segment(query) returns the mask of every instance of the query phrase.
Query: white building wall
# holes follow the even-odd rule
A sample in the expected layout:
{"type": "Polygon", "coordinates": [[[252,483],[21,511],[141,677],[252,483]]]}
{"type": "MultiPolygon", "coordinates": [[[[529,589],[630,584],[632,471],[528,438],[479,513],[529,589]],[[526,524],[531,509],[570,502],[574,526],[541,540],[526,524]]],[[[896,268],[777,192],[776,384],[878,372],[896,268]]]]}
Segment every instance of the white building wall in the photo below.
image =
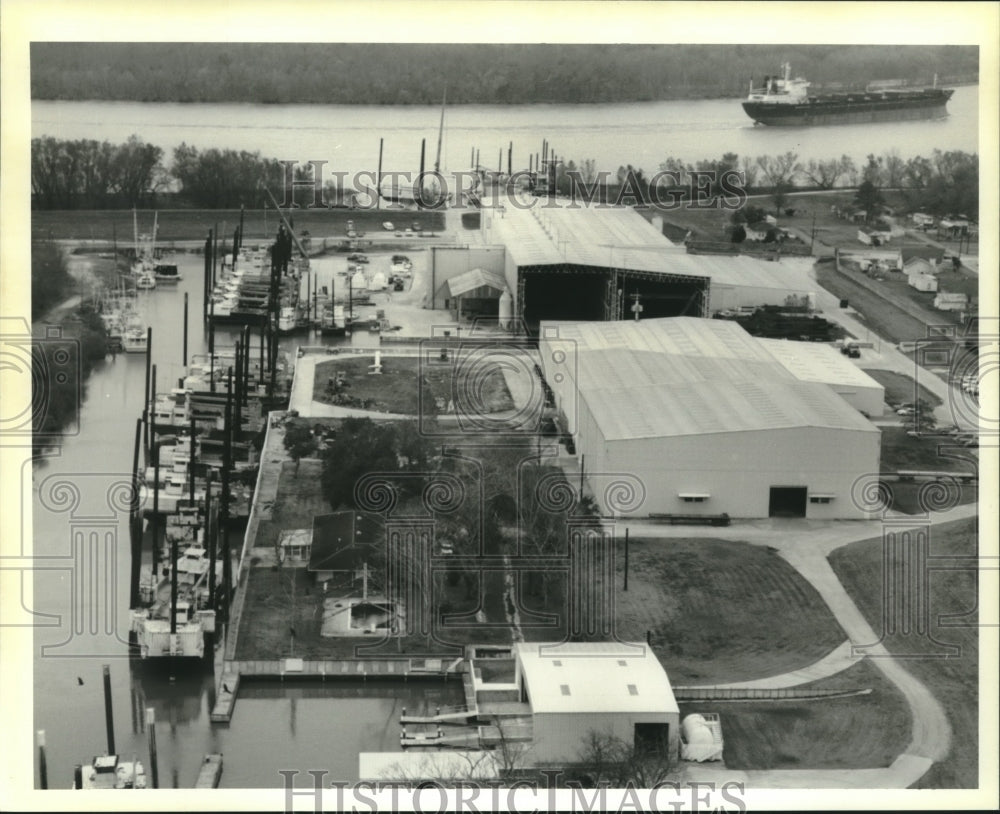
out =
{"type": "Polygon", "coordinates": [[[450,295],[446,283],[451,279],[475,268],[480,268],[503,275],[505,270],[505,248],[496,246],[473,246],[469,247],[433,247],[430,252],[430,281],[433,298],[432,308],[439,309],[445,308],[445,300],[450,295]]]}
{"type": "Polygon", "coordinates": [[[630,745],[634,743],[634,724],[639,723],[668,723],[671,753],[676,755],[679,732],[679,715],[675,713],[608,713],[582,712],[578,713],[537,713],[533,715],[533,742],[530,756],[539,763],[561,762],[570,763],[579,761],[591,730],[620,738],[630,745]]]}
{"type": "MultiPolygon", "coordinates": [[[[807,502],[806,517],[820,519],[862,519],[868,516],[851,498],[856,479],[879,472],[881,433],[876,429],[862,431],[804,428],[712,434],[606,442],[589,421],[581,420],[576,453],[586,455],[588,474],[603,471],[631,473],[641,479],[646,491],[646,501],[633,512],[639,517],[654,513],[687,514],[728,514],[736,519],[768,517],[771,486],[807,487],[809,494],[834,496],[827,504],[807,502]],[[711,495],[705,502],[685,502],[678,494],[695,493],[711,495]]],[[[587,410],[583,402],[581,415],[587,410]]]]}

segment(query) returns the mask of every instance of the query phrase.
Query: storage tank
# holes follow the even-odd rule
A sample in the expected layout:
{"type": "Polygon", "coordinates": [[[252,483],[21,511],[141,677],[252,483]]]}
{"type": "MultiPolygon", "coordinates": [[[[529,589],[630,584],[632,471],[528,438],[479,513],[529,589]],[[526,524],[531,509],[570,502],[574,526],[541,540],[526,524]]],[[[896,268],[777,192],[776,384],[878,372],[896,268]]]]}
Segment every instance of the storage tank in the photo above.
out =
{"type": "Polygon", "coordinates": [[[499,299],[498,308],[498,324],[501,329],[508,330],[511,324],[513,316],[513,298],[509,291],[505,288],[499,299]]]}
{"type": "Polygon", "coordinates": [[[388,285],[388,280],[386,274],[381,271],[377,271],[372,276],[370,286],[371,290],[380,290],[385,289],[388,285]]]}
{"type": "Polygon", "coordinates": [[[368,287],[368,281],[363,271],[359,270],[353,275],[351,282],[351,286],[354,291],[365,291],[368,287]]]}
{"type": "MultiPolygon", "coordinates": [[[[723,746],[720,733],[718,737],[703,715],[695,713],[685,717],[681,724],[681,759],[699,762],[718,760],[722,760],[723,746]]],[[[719,728],[718,715],[711,714],[715,727],[719,728]]]]}

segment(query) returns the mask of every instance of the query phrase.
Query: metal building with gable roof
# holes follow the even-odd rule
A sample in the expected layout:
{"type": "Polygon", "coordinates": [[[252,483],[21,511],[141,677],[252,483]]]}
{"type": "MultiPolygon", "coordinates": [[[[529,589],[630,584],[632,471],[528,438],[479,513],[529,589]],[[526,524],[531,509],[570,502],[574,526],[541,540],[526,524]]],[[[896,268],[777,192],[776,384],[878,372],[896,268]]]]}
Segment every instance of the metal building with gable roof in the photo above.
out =
{"type": "Polygon", "coordinates": [[[530,706],[532,721],[532,759],[535,764],[572,763],[578,760],[590,732],[612,735],[630,744],[658,746],[676,754],[679,734],[679,709],[666,672],[651,648],[644,643],[603,642],[525,643],[514,644],[516,680],[522,700],[530,706]]]}
{"type": "Polygon", "coordinates": [[[881,432],[861,412],[879,415],[884,396],[883,388],[833,349],[790,342],[767,342],[756,339],[734,322],[682,317],[607,323],[542,322],[539,343],[543,372],[552,390],[566,428],[572,435],[590,493],[605,513],[617,513],[603,494],[603,480],[618,472],[639,478],[645,498],[621,512],[630,515],[722,515],[749,518],[779,516],[843,519],[868,517],[866,510],[856,499],[856,481],[879,472],[881,432]]]}

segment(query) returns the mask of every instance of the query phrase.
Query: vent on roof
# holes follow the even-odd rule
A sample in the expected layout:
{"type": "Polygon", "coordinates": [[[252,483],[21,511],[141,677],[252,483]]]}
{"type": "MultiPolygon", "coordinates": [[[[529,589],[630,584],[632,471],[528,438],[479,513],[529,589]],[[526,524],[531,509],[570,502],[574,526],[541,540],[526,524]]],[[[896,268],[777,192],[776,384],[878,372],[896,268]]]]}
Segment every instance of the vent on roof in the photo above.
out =
{"type": "Polygon", "coordinates": [[[623,667],[627,666],[627,662],[624,660],[622,660],[621,659],[617,661],[618,665],[623,667]]]}
{"type": "Polygon", "coordinates": [[[638,691],[637,686],[633,684],[629,684],[627,685],[630,696],[638,696],[638,691]]]}
{"type": "Polygon", "coordinates": [[[560,667],[562,666],[562,661],[560,660],[553,660],[553,666],[560,667]]]}
{"type": "Polygon", "coordinates": [[[570,696],[570,689],[569,685],[563,684],[560,687],[562,695],[566,696],[570,696]]]}

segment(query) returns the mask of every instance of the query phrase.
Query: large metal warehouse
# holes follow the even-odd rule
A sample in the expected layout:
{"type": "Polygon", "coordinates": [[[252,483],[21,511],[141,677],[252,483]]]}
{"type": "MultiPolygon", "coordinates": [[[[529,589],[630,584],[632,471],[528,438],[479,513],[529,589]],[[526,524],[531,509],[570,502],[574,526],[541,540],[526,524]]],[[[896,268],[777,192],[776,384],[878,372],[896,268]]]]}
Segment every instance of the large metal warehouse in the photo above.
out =
{"type": "Polygon", "coordinates": [[[590,731],[615,736],[632,745],[666,749],[676,755],[679,733],[679,709],[665,670],[649,646],[641,643],[604,642],[539,643],[514,644],[516,680],[521,700],[530,705],[532,724],[531,762],[536,765],[570,764],[578,761],[590,731]]]}
{"type": "Polygon", "coordinates": [[[629,514],[705,514],[746,518],[793,517],[856,519],[868,517],[851,496],[857,478],[879,471],[881,433],[860,411],[879,414],[884,397],[881,387],[831,348],[797,351],[822,359],[819,373],[787,342],[761,342],[732,321],[682,318],[605,323],[542,322],[539,340],[543,372],[574,442],[587,483],[602,510],[609,511],[599,487],[609,474],[628,473],[641,479],[646,497],[629,514]]]}
{"type": "MultiPolygon", "coordinates": [[[[678,316],[708,316],[713,312],[745,306],[785,305],[791,296],[802,302],[815,292],[810,258],[785,258],[777,262],[744,256],[688,255],[684,246],[675,245],[632,207],[569,205],[566,201],[538,199],[528,208],[482,209],[482,230],[474,234],[475,245],[434,247],[430,259],[431,294],[427,305],[433,308],[454,308],[450,280],[475,268],[502,276],[512,300],[513,317],[533,334],[542,320],[614,321],[629,318],[638,304],[643,318],[678,316]]],[[[497,313],[494,307],[487,304],[482,314],[497,313]]]]}

